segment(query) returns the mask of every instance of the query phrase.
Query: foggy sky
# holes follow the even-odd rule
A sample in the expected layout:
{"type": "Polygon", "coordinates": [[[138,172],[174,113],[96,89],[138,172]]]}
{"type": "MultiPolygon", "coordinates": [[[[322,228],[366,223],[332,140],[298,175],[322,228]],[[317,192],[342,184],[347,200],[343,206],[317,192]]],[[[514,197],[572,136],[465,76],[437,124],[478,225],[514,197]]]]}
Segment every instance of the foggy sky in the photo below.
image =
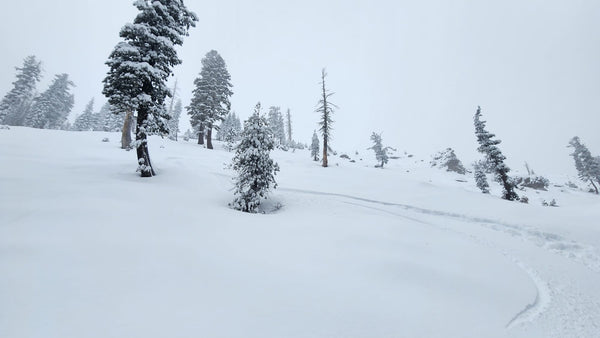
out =
{"type": "MultiPolygon", "coordinates": [[[[566,143],[577,134],[596,156],[600,152],[600,1],[546,1],[538,0],[478,1],[219,1],[215,2],[186,0],[186,5],[199,16],[200,21],[178,50],[183,63],[175,69],[184,106],[189,103],[194,79],[200,71],[202,57],[211,49],[217,50],[226,61],[233,83],[232,109],[243,118],[248,117],[257,101],[266,109],[272,104],[291,109],[295,139],[309,143],[318,119],[314,109],[319,97],[320,68],[327,67],[328,86],[335,94],[332,99],[340,108],[335,113],[333,148],[344,151],[359,151],[368,159],[369,137],[372,131],[382,132],[384,143],[423,157],[451,146],[466,163],[478,158],[472,120],[477,106],[481,104],[488,129],[502,140],[501,149],[507,157],[509,166],[522,171],[525,160],[539,173],[575,173],[566,143]]],[[[37,90],[44,91],[55,73],[68,73],[77,86],[74,91],[76,103],[70,120],[82,112],[86,103],[94,96],[97,109],[105,100],[101,93],[103,79],[108,68],[103,64],[117,42],[119,29],[135,17],[137,11],[128,0],[68,0],[57,2],[32,0],[5,4],[0,15],[0,43],[5,47],[0,55],[0,96],[9,91],[15,78],[14,66],[21,66],[24,57],[33,53],[43,62],[44,78],[37,90]]],[[[181,124],[184,131],[190,125],[184,113],[181,124]]]]}

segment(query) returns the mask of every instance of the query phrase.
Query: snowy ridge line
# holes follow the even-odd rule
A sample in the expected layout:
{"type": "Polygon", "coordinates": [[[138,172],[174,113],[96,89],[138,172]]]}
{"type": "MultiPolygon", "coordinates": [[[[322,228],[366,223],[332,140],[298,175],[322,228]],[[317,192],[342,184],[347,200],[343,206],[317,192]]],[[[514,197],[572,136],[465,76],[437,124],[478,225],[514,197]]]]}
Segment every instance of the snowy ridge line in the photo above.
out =
{"type": "Polygon", "coordinates": [[[596,247],[586,244],[582,244],[565,238],[559,235],[540,231],[529,226],[521,225],[514,225],[490,219],[470,216],[449,212],[427,209],[404,204],[381,201],[343,194],[307,190],[291,188],[278,188],[279,190],[300,193],[327,196],[334,196],[387,206],[399,207],[411,211],[427,215],[447,217],[479,224],[484,227],[510,234],[514,236],[517,235],[531,242],[535,245],[574,261],[578,262],[595,272],[600,273],[600,253],[596,247]]]}

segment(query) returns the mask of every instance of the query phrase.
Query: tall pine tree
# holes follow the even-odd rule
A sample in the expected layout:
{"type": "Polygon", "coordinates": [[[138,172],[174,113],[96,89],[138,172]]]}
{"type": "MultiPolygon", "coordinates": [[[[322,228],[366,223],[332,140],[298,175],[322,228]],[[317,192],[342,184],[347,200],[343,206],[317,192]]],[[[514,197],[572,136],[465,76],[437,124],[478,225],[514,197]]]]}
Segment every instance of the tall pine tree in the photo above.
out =
{"type": "Polygon", "coordinates": [[[508,175],[510,168],[504,163],[505,157],[497,146],[502,141],[498,140],[494,140],[495,135],[488,132],[485,128],[485,123],[487,122],[481,120],[481,109],[479,106],[474,117],[475,133],[479,144],[478,151],[485,155],[487,161],[494,171],[496,179],[503,187],[503,198],[511,201],[518,200],[518,196],[515,191],[515,186],[514,184],[508,175]]]}
{"type": "Polygon", "coordinates": [[[236,148],[236,152],[233,161],[233,167],[237,172],[237,176],[235,179],[235,192],[236,198],[230,205],[234,208],[245,212],[256,213],[263,197],[264,199],[271,188],[276,188],[275,174],[279,170],[279,166],[270,157],[270,151],[274,149],[274,144],[270,128],[268,126],[266,119],[260,115],[260,103],[258,103],[255,108],[254,114],[245,122],[240,143],[236,148]]]}
{"type": "Polygon", "coordinates": [[[333,121],[332,119],[333,109],[338,107],[328,100],[335,93],[329,92],[326,88],[325,79],[327,75],[325,69],[322,69],[321,83],[322,87],[321,99],[319,101],[316,110],[316,112],[320,113],[321,115],[319,123],[320,127],[320,131],[323,138],[323,148],[322,167],[328,167],[328,160],[327,155],[329,147],[330,149],[329,141],[331,138],[332,127],[333,121]]]}
{"type": "Polygon", "coordinates": [[[204,133],[206,130],[207,149],[213,149],[212,142],[212,129],[217,128],[217,123],[221,122],[229,112],[231,105],[229,99],[233,93],[231,90],[230,75],[226,67],[225,60],[214,50],[210,50],[202,60],[202,68],[199,76],[194,82],[195,87],[192,99],[187,109],[191,124],[195,129],[198,134],[198,144],[203,144],[204,133]]]}
{"type": "Polygon", "coordinates": [[[24,125],[25,118],[29,114],[32,102],[36,93],[36,84],[41,80],[41,63],[33,55],[25,58],[22,67],[16,67],[17,73],[17,79],[13,84],[14,87],[6,94],[0,103],[0,123],[16,126],[20,126],[24,125]]]}
{"type": "Polygon", "coordinates": [[[70,81],[67,74],[58,74],[55,78],[49,88],[39,96],[35,98],[30,112],[26,117],[24,125],[29,127],[51,129],[63,129],[68,117],[74,104],[74,95],[69,92],[74,83],[70,81]]]}
{"type": "Polygon", "coordinates": [[[174,46],[183,45],[183,39],[198,20],[197,16],[186,8],[182,0],[156,0],[152,1],[138,0],[133,3],[140,12],[131,24],[124,25],[119,34],[124,40],[115,47],[106,63],[110,69],[104,81],[104,94],[115,111],[127,114],[125,121],[129,121],[129,116],[137,111],[136,136],[135,144],[138,162],[138,169],[142,177],[150,177],[155,175],[150,159],[146,137],[151,134],[167,135],[169,131],[167,124],[169,117],[164,105],[166,97],[172,95],[166,85],[167,79],[172,73],[172,68],[181,63],[174,46]]]}

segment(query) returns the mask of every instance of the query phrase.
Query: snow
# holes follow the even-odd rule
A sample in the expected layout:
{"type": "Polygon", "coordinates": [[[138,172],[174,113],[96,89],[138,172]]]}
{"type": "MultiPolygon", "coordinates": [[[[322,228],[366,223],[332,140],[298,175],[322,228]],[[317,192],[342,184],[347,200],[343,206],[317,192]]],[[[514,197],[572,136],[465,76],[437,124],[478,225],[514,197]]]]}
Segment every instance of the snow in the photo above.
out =
{"type": "MultiPolygon", "coordinates": [[[[283,208],[265,214],[245,214],[227,207],[233,199],[233,172],[229,167],[233,153],[224,151],[224,144],[215,141],[216,150],[207,150],[194,143],[150,137],[150,152],[158,176],[141,179],[135,172],[135,153],[121,150],[117,142],[101,142],[105,138],[120,140],[118,133],[50,131],[18,127],[0,130],[0,337],[475,337],[597,337],[600,324],[600,237],[598,229],[600,197],[582,191],[551,185],[548,192],[518,191],[530,197],[530,204],[500,200],[501,188],[491,181],[491,195],[480,194],[471,177],[428,168],[429,153],[390,161],[384,170],[372,167],[377,163],[372,152],[364,150],[353,163],[332,155],[328,169],[311,160],[309,150],[275,151],[272,155],[282,168],[276,178],[279,186],[262,207],[270,212],[280,203],[283,208]],[[559,208],[543,207],[540,201],[556,198],[559,208]]],[[[550,176],[552,183],[562,185],[572,177],[550,176]]]]}

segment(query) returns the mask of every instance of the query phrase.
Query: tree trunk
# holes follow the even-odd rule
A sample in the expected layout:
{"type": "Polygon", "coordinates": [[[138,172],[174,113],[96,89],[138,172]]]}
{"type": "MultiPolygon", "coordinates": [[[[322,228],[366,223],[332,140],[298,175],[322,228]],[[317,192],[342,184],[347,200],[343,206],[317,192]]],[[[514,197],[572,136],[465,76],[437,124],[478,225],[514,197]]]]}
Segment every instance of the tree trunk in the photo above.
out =
{"type": "Polygon", "coordinates": [[[210,127],[207,128],[206,139],[207,149],[213,149],[212,140],[212,128],[210,127]]]}
{"type": "Polygon", "coordinates": [[[138,115],[136,127],[136,141],[137,149],[138,169],[140,172],[142,177],[151,177],[155,175],[150,159],[147,143],[147,136],[145,132],[140,127],[144,125],[144,122],[147,117],[147,108],[140,108],[138,111],[138,115]]]}
{"type": "Polygon", "coordinates": [[[322,166],[324,167],[328,167],[328,163],[327,154],[328,148],[327,137],[324,137],[323,144],[323,153],[322,166]]]}
{"type": "Polygon", "coordinates": [[[203,145],[204,143],[204,126],[202,125],[200,125],[198,136],[198,143],[199,145],[203,145]]]}
{"type": "Polygon", "coordinates": [[[131,137],[131,128],[132,112],[127,112],[125,117],[123,126],[122,130],[121,147],[123,149],[130,149],[131,145],[132,138],[131,137]]]}
{"type": "MultiPolygon", "coordinates": [[[[599,194],[599,191],[597,187],[592,179],[590,179],[590,182],[595,190],[595,193],[598,194],[599,194]]],[[[600,185],[600,182],[599,183],[600,185]]]]}
{"type": "Polygon", "coordinates": [[[504,188],[504,194],[503,198],[510,201],[518,200],[518,195],[514,192],[514,188],[509,181],[509,178],[506,172],[500,172],[499,175],[504,188]]]}

